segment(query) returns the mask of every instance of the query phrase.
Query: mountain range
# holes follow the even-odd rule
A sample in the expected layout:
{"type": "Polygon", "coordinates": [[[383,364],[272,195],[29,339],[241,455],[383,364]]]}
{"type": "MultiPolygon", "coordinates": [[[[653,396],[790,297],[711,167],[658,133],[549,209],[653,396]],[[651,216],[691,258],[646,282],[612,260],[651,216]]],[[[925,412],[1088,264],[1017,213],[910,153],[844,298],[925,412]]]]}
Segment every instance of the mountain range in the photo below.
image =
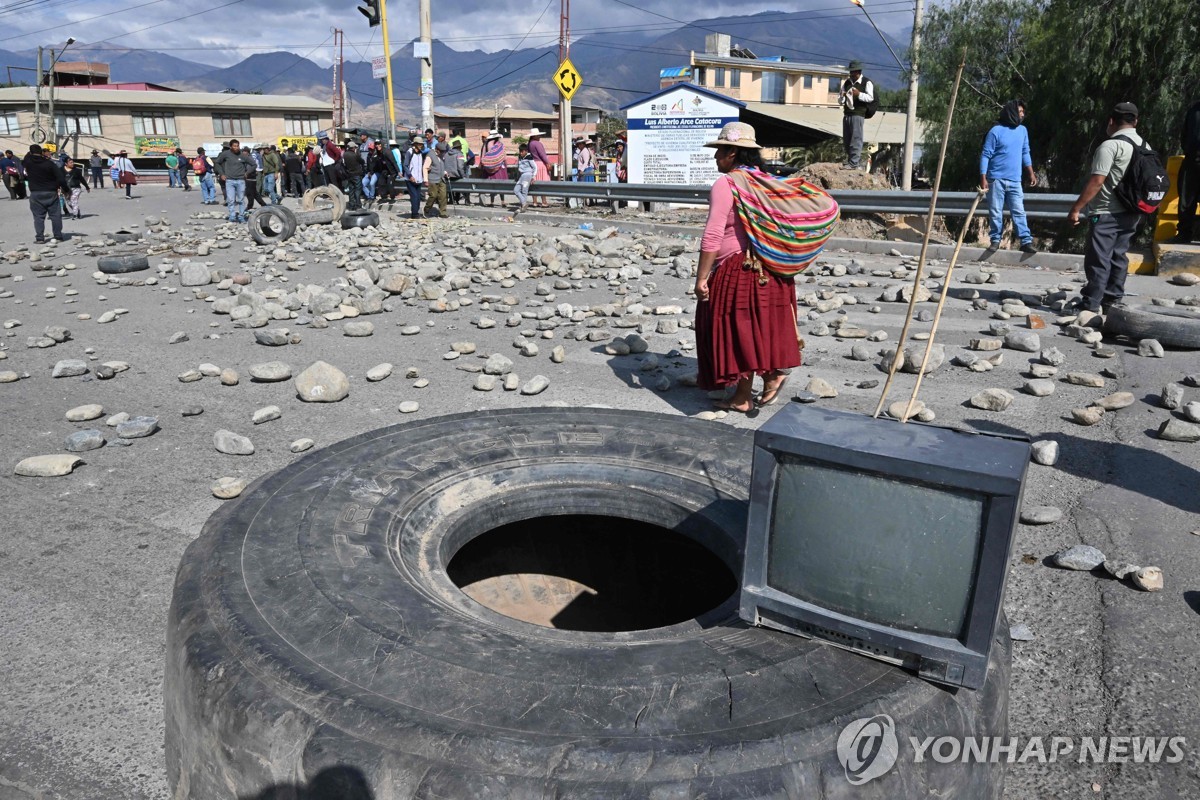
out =
{"type": "MultiPolygon", "coordinates": [[[[803,12],[765,12],[754,15],[718,17],[640,35],[621,32],[589,34],[571,42],[570,57],[585,81],[573,102],[610,111],[659,88],[659,69],[688,64],[690,51],[703,52],[707,33],[729,33],[734,44],[761,57],[782,56],[788,61],[821,65],[844,64],[854,57],[865,62],[868,74],[886,89],[901,86],[899,70],[880,37],[863,18],[852,16],[824,16],[803,12]]],[[[182,90],[250,92],[303,95],[327,101],[333,94],[333,70],[289,51],[254,54],[231,66],[220,68],[154,51],[77,43],[72,46],[69,59],[109,62],[113,82],[154,82],[182,90]]],[[[558,46],[493,52],[455,50],[435,39],[433,49],[436,107],[489,108],[498,103],[549,112],[559,96],[549,78],[558,62],[558,46]]],[[[343,74],[351,101],[351,120],[371,127],[383,119],[384,91],[379,80],[372,79],[370,62],[346,60],[343,74]]],[[[411,41],[393,52],[393,79],[398,119],[410,119],[418,113],[419,62],[412,56],[411,41]]],[[[1,63],[17,67],[34,67],[36,54],[0,51],[1,63]]],[[[906,43],[889,37],[893,49],[903,54],[906,43]]],[[[14,72],[12,80],[33,78],[29,72],[14,72]]]]}

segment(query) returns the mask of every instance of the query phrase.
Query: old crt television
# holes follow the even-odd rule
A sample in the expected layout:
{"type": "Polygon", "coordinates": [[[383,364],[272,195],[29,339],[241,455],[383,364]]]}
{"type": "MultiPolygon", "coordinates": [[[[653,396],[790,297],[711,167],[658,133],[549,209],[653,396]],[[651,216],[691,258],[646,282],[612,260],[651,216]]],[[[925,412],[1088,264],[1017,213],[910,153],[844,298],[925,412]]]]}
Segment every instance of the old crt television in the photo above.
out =
{"type": "Polygon", "coordinates": [[[976,689],[985,682],[990,648],[1001,608],[1011,546],[1031,447],[1025,438],[975,433],[912,422],[908,423],[793,403],[780,411],[756,433],[740,615],[747,622],[817,639],[904,667],[933,682],[976,689]]]}

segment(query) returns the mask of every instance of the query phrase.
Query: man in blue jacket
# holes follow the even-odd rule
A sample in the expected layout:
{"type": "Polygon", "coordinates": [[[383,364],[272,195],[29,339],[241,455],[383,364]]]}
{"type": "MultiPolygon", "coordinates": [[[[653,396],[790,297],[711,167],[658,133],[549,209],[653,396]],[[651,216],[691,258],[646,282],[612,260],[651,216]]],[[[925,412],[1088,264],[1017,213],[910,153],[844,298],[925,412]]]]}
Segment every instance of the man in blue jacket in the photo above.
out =
{"type": "Polygon", "coordinates": [[[990,221],[990,244],[979,260],[987,259],[999,249],[1002,232],[1004,209],[1009,211],[1015,231],[1021,242],[1021,251],[1031,255],[1036,253],[1023,204],[1022,171],[1026,173],[1031,188],[1038,183],[1032,166],[1028,133],[1022,124],[1025,116],[1025,103],[1018,98],[1003,105],[997,124],[992,127],[985,139],[980,161],[980,189],[988,193],[988,206],[990,221]]]}

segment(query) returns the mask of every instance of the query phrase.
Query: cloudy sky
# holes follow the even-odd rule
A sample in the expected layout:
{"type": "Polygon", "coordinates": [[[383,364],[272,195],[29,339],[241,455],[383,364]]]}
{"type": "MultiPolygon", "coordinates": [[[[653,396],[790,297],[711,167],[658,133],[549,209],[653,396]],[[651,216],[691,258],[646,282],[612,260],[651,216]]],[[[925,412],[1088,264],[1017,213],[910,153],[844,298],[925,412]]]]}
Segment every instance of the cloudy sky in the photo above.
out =
{"type": "MultiPolygon", "coordinates": [[[[70,35],[85,43],[159,50],[189,60],[224,66],[258,52],[282,50],[306,56],[323,66],[331,61],[331,29],[338,26],[345,31],[346,57],[357,59],[383,54],[379,28],[369,28],[357,8],[360,0],[156,0],[4,0],[0,6],[0,49],[14,51],[59,44],[70,35]]],[[[455,49],[492,51],[515,47],[540,47],[558,42],[560,0],[432,0],[433,35],[455,49]]],[[[697,19],[696,8],[703,8],[703,17],[750,14],[765,11],[817,11],[830,14],[859,13],[847,0],[740,0],[711,0],[700,6],[669,0],[575,0],[571,7],[572,36],[576,38],[599,31],[626,32],[633,37],[647,31],[664,32],[679,25],[671,20],[697,19]]],[[[389,29],[393,49],[418,35],[417,0],[391,0],[388,5],[389,29]]],[[[911,19],[911,5],[888,0],[867,0],[879,27],[890,32],[904,28],[911,19]]]]}

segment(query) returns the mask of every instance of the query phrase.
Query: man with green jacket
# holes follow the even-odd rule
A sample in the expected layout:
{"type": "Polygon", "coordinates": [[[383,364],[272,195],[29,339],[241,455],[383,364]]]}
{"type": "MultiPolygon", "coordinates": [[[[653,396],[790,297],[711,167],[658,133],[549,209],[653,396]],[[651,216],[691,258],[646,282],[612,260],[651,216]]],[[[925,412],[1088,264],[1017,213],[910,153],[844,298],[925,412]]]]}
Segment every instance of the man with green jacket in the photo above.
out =
{"type": "Polygon", "coordinates": [[[283,160],[278,152],[276,145],[270,145],[263,157],[263,164],[264,184],[266,191],[272,204],[279,204],[283,201],[279,189],[283,167],[283,160]]]}

